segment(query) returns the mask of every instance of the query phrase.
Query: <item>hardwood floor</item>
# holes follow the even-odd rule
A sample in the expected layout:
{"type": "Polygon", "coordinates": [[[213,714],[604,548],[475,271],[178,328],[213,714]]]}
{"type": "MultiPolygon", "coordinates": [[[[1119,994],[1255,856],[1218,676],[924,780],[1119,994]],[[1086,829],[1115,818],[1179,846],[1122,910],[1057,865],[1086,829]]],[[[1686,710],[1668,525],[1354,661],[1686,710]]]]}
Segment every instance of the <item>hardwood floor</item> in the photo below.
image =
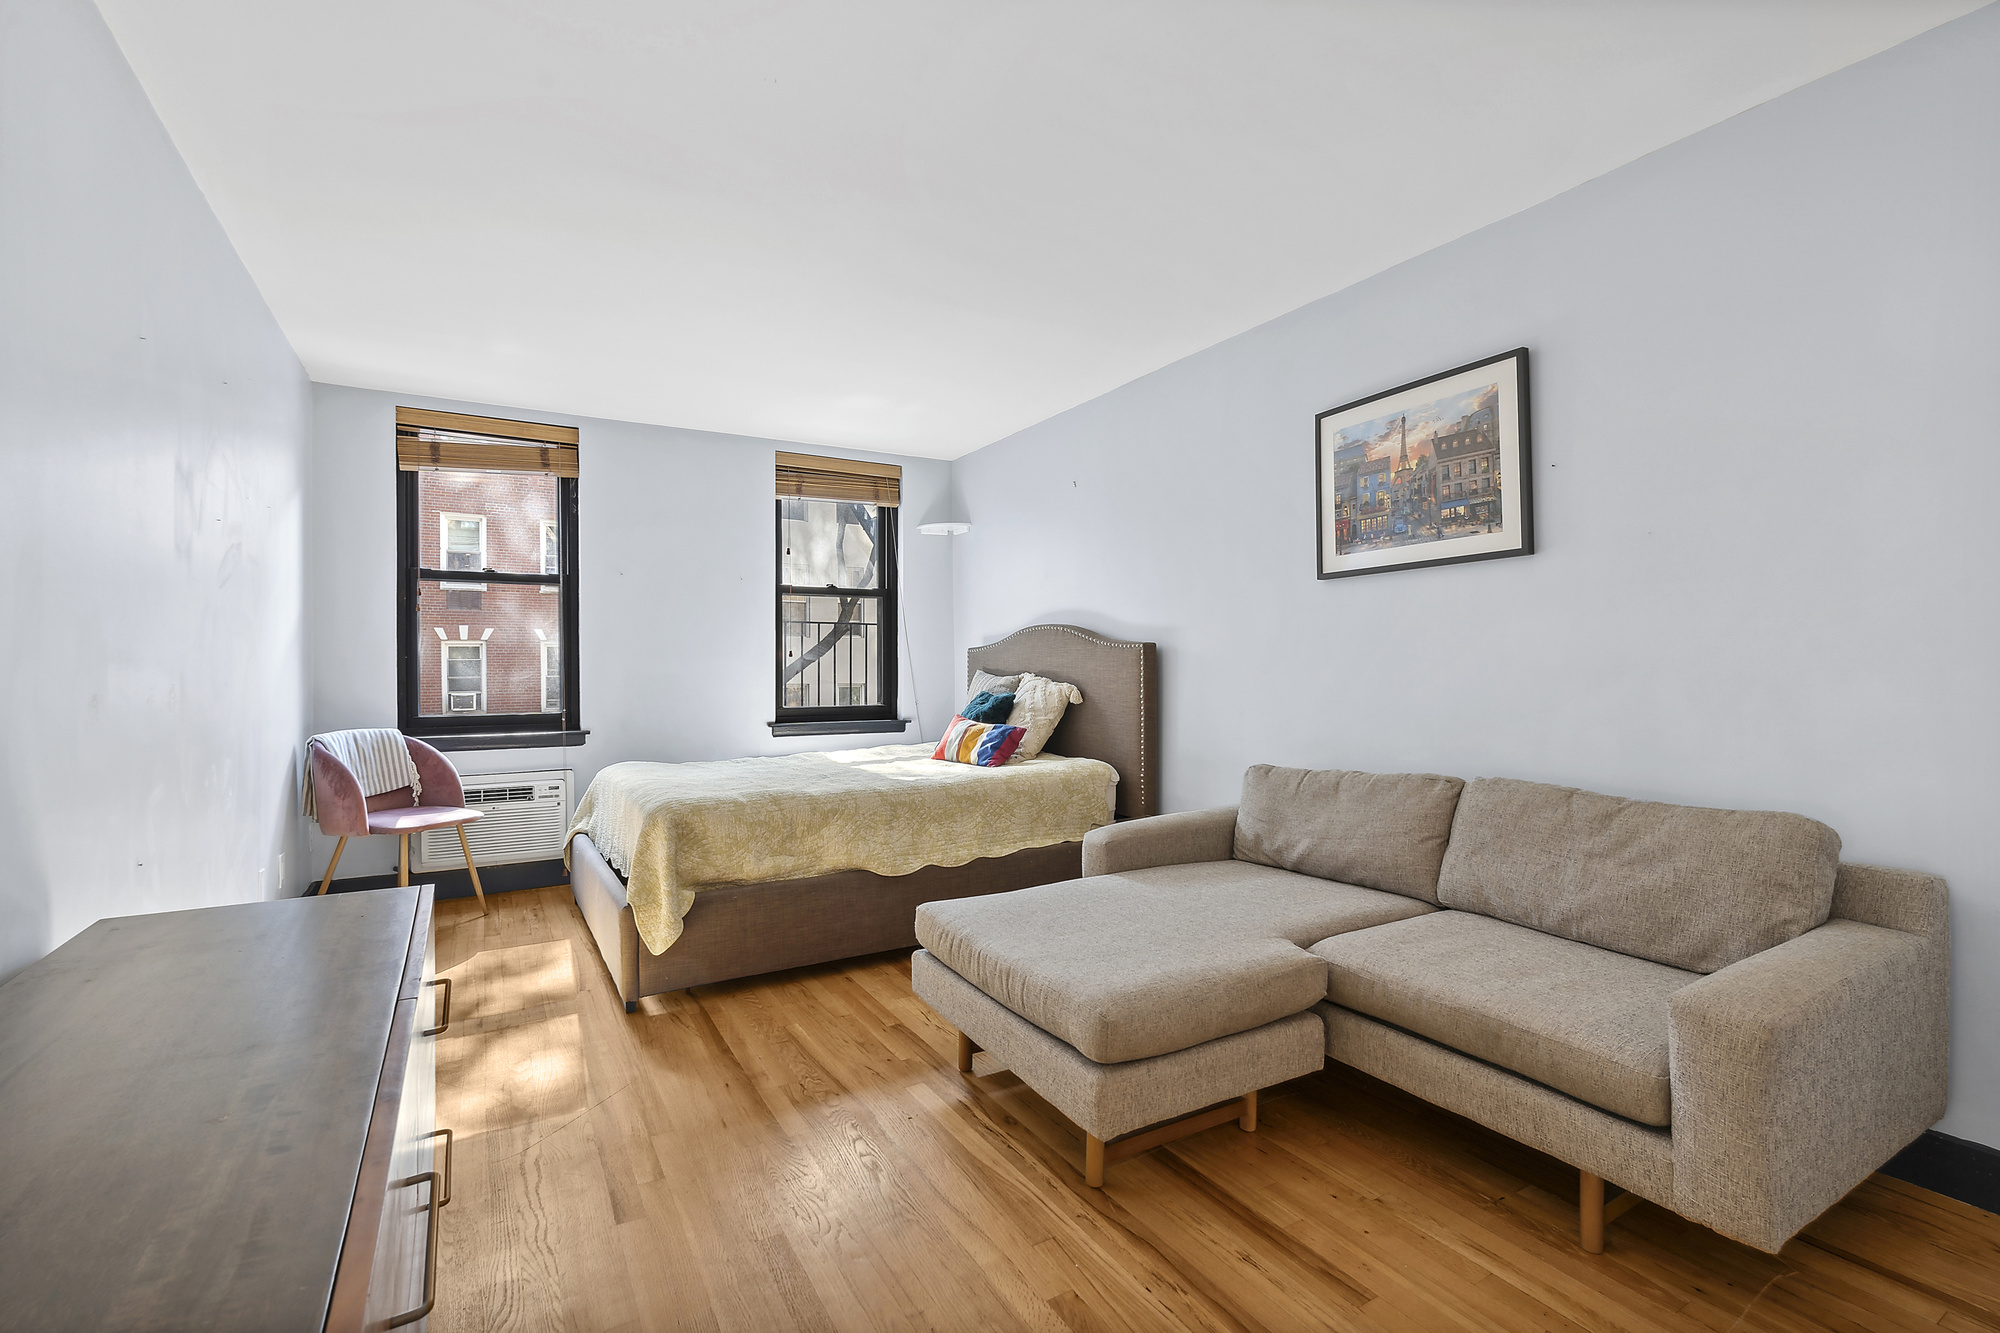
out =
{"type": "Polygon", "coordinates": [[[488,917],[466,899],[439,903],[439,971],[455,980],[452,1028],[438,1043],[438,1121],[457,1130],[453,1201],[444,1211],[436,1330],[840,1329],[1225,1330],[1712,1330],[1895,1329],[2000,1330],[2000,1218],[1881,1175],[1872,1179],[1773,1258],[1643,1203],[1612,1226],[1602,1257],[1579,1252],[1574,1170],[1352,1071],[1331,1070],[1266,1093],[1255,1135],[1224,1124],[1112,1168],[1103,1192],[1083,1187],[1081,1134],[1010,1075],[960,1076],[954,1033],[909,991],[907,958],[893,954],[650,998],[626,1016],[565,888],[492,895],[488,917]]]}

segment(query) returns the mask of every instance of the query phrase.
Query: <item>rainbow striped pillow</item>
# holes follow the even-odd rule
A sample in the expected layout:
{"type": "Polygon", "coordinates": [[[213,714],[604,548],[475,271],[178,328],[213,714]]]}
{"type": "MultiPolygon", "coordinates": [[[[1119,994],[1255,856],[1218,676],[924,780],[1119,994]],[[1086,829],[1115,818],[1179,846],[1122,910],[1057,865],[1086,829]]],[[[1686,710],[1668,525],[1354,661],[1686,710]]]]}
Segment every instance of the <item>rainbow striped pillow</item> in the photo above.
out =
{"type": "Polygon", "coordinates": [[[955,715],[931,758],[935,759],[991,767],[1003,766],[1017,751],[1026,735],[1026,728],[996,723],[973,722],[955,715]]]}

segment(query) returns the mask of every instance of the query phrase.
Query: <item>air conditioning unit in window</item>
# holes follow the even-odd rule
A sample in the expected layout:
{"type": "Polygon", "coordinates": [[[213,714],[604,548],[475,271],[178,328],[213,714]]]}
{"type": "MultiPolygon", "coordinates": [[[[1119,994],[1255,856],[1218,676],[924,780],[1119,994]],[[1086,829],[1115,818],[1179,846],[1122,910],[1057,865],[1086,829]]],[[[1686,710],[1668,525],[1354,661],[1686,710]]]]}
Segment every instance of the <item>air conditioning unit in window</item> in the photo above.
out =
{"type": "Polygon", "coordinates": [[[447,696],[447,709],[451,712],[478,712],[478,692],[449,692],[447,696]]]}
{"type": "MultiPolygon", "coordinates": [[[[547,770],[530,772],[460,775],[466,806],[481,811],[481,818],[464,826],[475,862],[481,866],[526,862],[560,858],[570,819],[571,770],[547,770]]],[[[454,827],[421,831],[414,840],[413,859],[416,870],[429,871],[464,868],[464,859],[454,827]]]]}

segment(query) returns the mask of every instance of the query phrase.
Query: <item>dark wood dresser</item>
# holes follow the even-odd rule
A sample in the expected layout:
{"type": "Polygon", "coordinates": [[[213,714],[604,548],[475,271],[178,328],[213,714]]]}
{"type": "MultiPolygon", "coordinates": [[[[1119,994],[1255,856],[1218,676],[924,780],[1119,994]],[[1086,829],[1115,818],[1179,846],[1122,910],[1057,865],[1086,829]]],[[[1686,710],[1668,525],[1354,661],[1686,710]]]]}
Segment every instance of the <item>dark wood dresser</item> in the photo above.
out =
{"type": "Polygon", "coordinates": [[[434,1041],[449,1021],[449,982],[434,977],[431,887],[423,886],[101,920],[0,987],[0,1330],[369,1330],[424,1327],[435,1285],[437,1209],[449,1200],[449,1133],[434,1126],[434,1041]]]}

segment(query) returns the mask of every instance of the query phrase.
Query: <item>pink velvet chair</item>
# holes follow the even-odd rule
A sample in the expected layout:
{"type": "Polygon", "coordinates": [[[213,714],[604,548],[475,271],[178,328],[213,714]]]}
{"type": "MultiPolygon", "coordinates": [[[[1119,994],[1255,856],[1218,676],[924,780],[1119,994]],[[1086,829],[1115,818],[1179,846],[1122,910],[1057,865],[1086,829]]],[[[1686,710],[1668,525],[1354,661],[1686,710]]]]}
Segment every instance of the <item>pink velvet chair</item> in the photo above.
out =
{"type": "Polygon", "coordinates": [[[482,915],[486,909],[483,890],[463,827],[481,814],[464,806],[462,785],[454,768],[439,751],[422,741],[405,736],[403,740],[418,772],[425,804],[421,805],[409,786],[366,798],[357,777],[334,754],[316,743],[309,746],[317,824],[323,834],[339,837],[318,893],[326,894],[348,838],[392,834],[400,838],[399,885],[409,885],[409,836],[433,828],[456,827],[482,915]]]}

